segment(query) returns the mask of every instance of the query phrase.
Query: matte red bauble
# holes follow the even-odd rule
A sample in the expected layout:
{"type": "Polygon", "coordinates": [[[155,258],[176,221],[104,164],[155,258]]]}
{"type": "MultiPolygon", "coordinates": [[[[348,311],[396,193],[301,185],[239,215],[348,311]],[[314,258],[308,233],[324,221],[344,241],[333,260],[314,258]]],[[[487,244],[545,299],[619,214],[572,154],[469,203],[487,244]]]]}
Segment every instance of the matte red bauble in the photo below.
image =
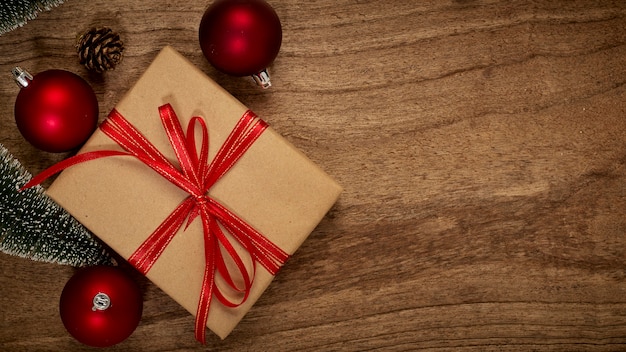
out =
{"type": "Polygon", "coordinates": [[[16,124],[23,137],[34,146],[42,150],[50,152],[65,152],[81,146],[95,130],[98,120],[98,103],[95,93],[89,84],[76,74],[62,70],[49,70],[41,72],[33,77],[27,72],[16,66],[13,70],[13,75],[21,89],[16,98],[14,111],[16,124]]]}
{"type": "Polygon", "coordinates": [[[138,325],[141,318],[143,306],[142,296],[139,287],[125,272],[118,268],[107,266],[95,266],[79,270],[67,283],[61,295],[60,302],[60,315],[66,329],[75,339],[84,344],[94,347],[107,347],[121,342],[130,336],[138,325]]]}
{"type": "Polygon", "coordinates": [[[216,0],[204,13],[199,28],[199,36],[200,46],[205,56],[211,64],[219,70],[228,74],[239,76],[252,75],[259,84],[266,88],[271,85],[266,69],[275,59],[279,51],[282,40],[282,30],[279,18],[273,8],[266,2],[262,0],[216,0]]]}

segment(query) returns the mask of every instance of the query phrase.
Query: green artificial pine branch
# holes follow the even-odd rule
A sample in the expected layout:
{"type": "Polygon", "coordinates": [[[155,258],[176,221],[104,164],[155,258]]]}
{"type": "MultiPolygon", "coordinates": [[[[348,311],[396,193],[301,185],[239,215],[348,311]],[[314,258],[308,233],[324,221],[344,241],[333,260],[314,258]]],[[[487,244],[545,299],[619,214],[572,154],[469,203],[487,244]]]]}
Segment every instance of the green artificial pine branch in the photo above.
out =
{"type": "Polygon", "coordinates": [[[45,194],[42,186],[36,186],[22,191],[18,190],[33,177],[29,174],[2,144],[0,144],[0,251],[10,254],[39,261],[77,266],[86,266],[102,264],[109,265],[114,262],[101,244],[97,242],[91,233],[68,213],[45,194]]]}
{"type": "Polygon", "coordinates": [[[49,10],[63,3],[63,0],[0,0],[0,35],[1,35],[25,24],[29,20],[34,19],[40,12],[49,10]]]}

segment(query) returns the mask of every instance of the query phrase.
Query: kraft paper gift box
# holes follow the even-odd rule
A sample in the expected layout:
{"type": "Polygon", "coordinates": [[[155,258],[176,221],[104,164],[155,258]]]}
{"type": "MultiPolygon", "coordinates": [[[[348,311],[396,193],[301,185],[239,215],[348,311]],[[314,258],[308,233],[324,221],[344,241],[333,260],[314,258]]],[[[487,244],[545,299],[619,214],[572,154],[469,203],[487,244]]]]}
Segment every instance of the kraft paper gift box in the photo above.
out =
{"type": "MultiPolygon", "coordinates": [[[[337,199],[342,189],[336,182],[292,145],[269,127],[224,177],[211,188],[209,194],[289,254],[293,254],[318,224],[337,199]]],[[[169,182],[133,157],[114,156],[81,163],[63,171],[48,189],[50,196],[120,255],[127,259],[188,194],[169,182]]],[[[132,88],[114,107],[171,161],[177,164],[175,155],[161,124],[157,107],[170,103],[184,128],[194,115],[205,118],[209,133],[210,161],[247,108],[171,47],[165,47],[132,88]]],[[[203,233],[200,219],[196,218],[187,229],[180,229],[146,276],[194,316],[196,312],[205,266],[203,233]]],[[[226,337],[255,303],[274,277],[258,264],[249,298],[239,307],[227,308],[214,298],[211,303],[207,327],[222,338],[226,337]]],[[[78,153],[100,150],[123,150],[98,129],[78,153]]]]}

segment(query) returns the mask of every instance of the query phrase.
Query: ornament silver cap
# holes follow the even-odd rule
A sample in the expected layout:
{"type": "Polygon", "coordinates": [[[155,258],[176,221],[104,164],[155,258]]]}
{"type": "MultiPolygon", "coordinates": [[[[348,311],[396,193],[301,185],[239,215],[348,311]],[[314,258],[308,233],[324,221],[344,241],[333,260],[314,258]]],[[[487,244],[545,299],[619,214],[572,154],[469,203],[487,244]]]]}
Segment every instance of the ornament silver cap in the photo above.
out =
{"type": "Polygon", "coordinates": [[[17,85],[21,88],[26,88],[33,79],[33,76],[27,71],[18,66],[14,67],[11,71],[15,81],[17,85]]]}
{"type": "Polygon", "coordinates": [[[93,304],[92,311],[95,311],[100,310],[100,311],[108,309],[111,305],[111,301],[109,296],[105,293],[99,292],[99,293],[95,295],[92,301],[93,304]]]}
{"type": "Polygon", "coordinates": [[[264,89],[270,88],[271,87],[271,83],[269,74],[267,69],[263,69],[263,70],[257,73],[252,75],[252,76],[256,83],[264,89]]]}

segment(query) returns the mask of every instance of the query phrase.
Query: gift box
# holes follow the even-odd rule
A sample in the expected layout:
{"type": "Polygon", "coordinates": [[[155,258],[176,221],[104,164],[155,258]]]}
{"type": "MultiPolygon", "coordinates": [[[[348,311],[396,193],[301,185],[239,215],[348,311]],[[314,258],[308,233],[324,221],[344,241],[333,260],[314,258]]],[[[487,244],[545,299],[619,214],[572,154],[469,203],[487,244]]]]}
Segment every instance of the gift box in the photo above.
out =
{"type": "MultiPolygon", "coordinates": [[[[293,254],[314,229],[337,199],[343,188],[285,139],[268,127],[235,164],[209,191],[209,195],[289,255],[293,254]]],[[[129,258],[189,194],[173,184],[138,159],[125,156],[112,156],[80,163],[65,169],[49,187],[48,194],[97,236],[124,258],[129,258]]],[[[232,96],[171,47],[165,47],[132,88],[115,106],[115,110],[127,120],[171,162],[180,167],[173,148],[160,120],[159,107],[169,103],[184,127],[195,116],[203,117],[208,128],[209,160],[213,159],[248,108],[232,96]]],[[[204,228],[198,216],[174,234],[145,276],[192,314],[196,315],[206,267],[204,228]]],[[[253,273],[251,260],[243,260],[247,270],[254,278],[248,297],[239,307],[227,307],[216,299],[211,300],[206,327],[224,339],[251,308],[275,276],[259,264],[253,273]]],[[[104,150],[122,151],[122,147],[98,129],[77,155],[104,150]]],[[[229,232],[224,231],[235,250],[245,258],[246,246],[234,240],[229,232]]],[[[230,269],[236,264],[232,260],[224,260],[230,269]]],[[[239,278],[238,287],[243,284],[239,278]]]]}

